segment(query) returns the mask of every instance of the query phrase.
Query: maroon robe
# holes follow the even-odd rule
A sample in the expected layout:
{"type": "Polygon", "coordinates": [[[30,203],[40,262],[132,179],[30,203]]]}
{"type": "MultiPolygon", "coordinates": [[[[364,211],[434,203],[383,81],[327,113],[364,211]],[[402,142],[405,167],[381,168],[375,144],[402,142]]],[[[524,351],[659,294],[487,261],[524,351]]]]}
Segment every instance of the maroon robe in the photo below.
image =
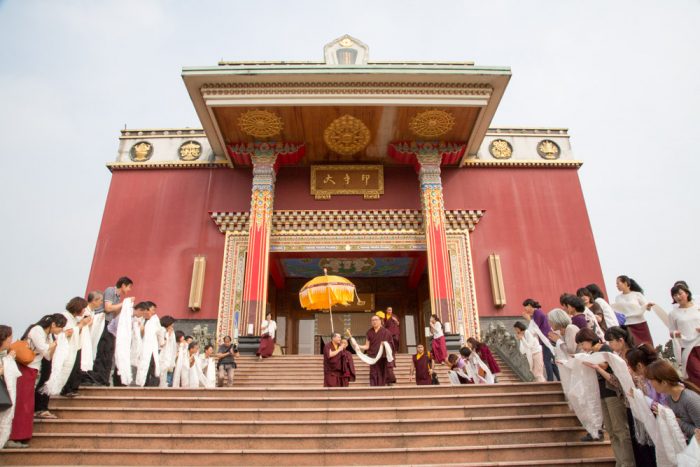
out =
{"type": "MultiPolygon", "coordinates": [[[[385,353],[374,365],[370,365],[370,386],[386,386],[390,381],[394,372],[387,368],[388,364],[385,353]]],[[[374,328],[370,328],[366,335],[369,346],[367,353],[368,357],[375,358],[379,352],[380,347],[382,342],[386,342],[393,343],[392,334],[384,327],[380,327],[378,331],[374,332],[374,328]]]]}
{"type": "Polygon", "coordinates": [[[400,343],[400,337],[401,333],[399,324],[398,319],[393,319],[395,318],[392,314],[392,318],[387,318],[385,325],[386,329],[390,332],[392,336],[393,346],[394,350],[398,351],[400,343]]]}
{"type": "Polygon", "coordinates": [[[627,329],[632,335],[634,339],[636,345],[641,345],[642,343],[646,343],[653,347],[653,343],[649,328],[647,322],[643,322],[636,324],[627,324],[627,329]]]}
{"type": "Polygon", "coordinates": [[[332,341],[326,344],[325,344],[323,353],[324,357],[323,365],[324,369],[324,387],[342,387],[343,385],[342,351],[331,357],[330,352],[337,349],[332,341]]]}
{"type": "Polygon", "coordinates": [[[413,364],[415,369],[416,383],[418,385],[432,385],[432,378],[429,372],[430,366],[430,357],[425,354],[419,359],[417,359],[417,355],[412,356],[413,364]]]}
{"type": "Polygon", "coordinates": [[[340,353],[341,357],[341,368],[342,372],[341,381],[341,387],[348,387],[350,382],[354,382],[356,378],[355,368],[354,365],[353,354],[346,350],[345,350],[340,353]]]}
{"type": "Polygon", "coordinates": [[[431,347],[434,361],[437,363],[444,363],[447,359],[447,352],[445,336],[444,335],[438,338],[433,338],[431,343],[431,347]]]}
{"type": "Polygon", "coordinates": [[[272,338],[269,334],[265,334],[265,335],[261,337],[259,347],[256,353],[256,356],[261,356],[262,358],[266,358],[271,357],[274,351],[275,347],[275,338],[272,338]]]}
{"type": "Polygon", "coordinates": [[[700,346],[695,346],[692,350],[689,355],[686,368],[689,380],[696,385],[700,386],[700,346]]]}
{"type": "Polygon", "coordinates": [[[483,362],[484,361],[489,368],[492,374],[496,374],[502,372],[498,364],[492,354],[489,348],[486,344],[481,343],[477,351],[477,353],[483,362]]]}
{"type": "Polygon", "coordinates": [[[33,435],[33,427],[35,400],[35,383],[38,372],[36,369],[18,363],[17,366],[21,374],[17,381],[16,391],[15,412],[12,422],[12,429],[9,439],[14,441],[21,442],[30,440],[33,435]]]}

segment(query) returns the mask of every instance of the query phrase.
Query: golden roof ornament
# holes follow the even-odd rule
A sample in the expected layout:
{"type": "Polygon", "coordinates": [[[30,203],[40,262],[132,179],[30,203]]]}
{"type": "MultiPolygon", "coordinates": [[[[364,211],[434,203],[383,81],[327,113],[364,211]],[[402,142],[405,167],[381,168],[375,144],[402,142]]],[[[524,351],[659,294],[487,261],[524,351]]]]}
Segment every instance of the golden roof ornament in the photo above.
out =
{"type": "Polygon", "coordinates": [[[433,138],[441,136],[445,134],[451,130],[455,123],[455,117],[450,113],[442,110],[434,109],[421,112],[415,115],[409,122],[409,129],[418,136],[428,138],[433,138]]]}
{"type": "Polygon", "coordinates": [[[497,159],[508,159],[512,157],[513,151],[512,147],[508,141],[501,139],[496,139],[491,142],[489,147],[489,151],[492,156],[497,159]]]}
{"type": "Polygon", "coordinates": [[[366,125],[360,120],[350,115],[344,115],[334,120],[324,131],[324,140],[327,146],[334,152],[347,156],[355,154],[363,149],[369,144],[370,138],[370,132],[366,125]]]}
{"type": "Polygon", "coordinates": [[[251,110],[242,114],[238,119],[239,128],[245,133],[251,136],[259,138],[268,138],[279,134],[283,128],[283,124],[282,120],[279,116],[272,112],[264,110],[251,110]]]}
{"type": "Polygon", "coordinates": [[[133,145],[130,150],[130,157],[132,161],[137,162],[144,162],[148,160],[152,155],[153,151],[153,147],[149,142],[142,141],[133,145]]]}
{"type": "Polygon", "coordinates": [[[558,145],[554,142],[550,140],[543,140],[538,143],[537,148],[538,153],[543,159],[552,160],[558,159],[560,155],[560,149],[558,145]]]}
{"type": "Polygon", "coordinates": [[[201,152],[202,147],[200,143],[196,141],[187,141],[180,146],[179,151],[179,156],[180,160],[188,162],[197,160],[201,156],[201,152]]]}

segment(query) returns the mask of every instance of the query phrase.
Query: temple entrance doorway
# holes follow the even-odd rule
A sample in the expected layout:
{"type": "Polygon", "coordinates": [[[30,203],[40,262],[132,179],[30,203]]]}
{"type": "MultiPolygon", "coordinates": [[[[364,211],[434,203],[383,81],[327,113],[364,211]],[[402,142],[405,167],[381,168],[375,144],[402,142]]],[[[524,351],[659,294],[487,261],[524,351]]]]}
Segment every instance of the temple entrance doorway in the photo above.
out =
{"type": "Polygon", "coordinates": [[[292,253],[271,255],[269,303],[280,329],[277,341],[285,354],[320,354],[324,343],[330,339],[331,333],[330,315],[327,311],[309,311],[301,308],[298,293],[305,283],[312,278],[323,274],[323,268],[327,269],[329,275],[339,275],[347,278],[355,284],[359,299],[348,306],[338,306],[333,308],[333,329],[342,334],[349,328],[360,344],[364,342],[364,336],[370,325],[370,318],[377,311],[385,312],[389,306],[400,322],[401,334],[400,353],[413,352],[417,343],[423,340],[425,319],[418,304],[429,301],[425,251],[409,252],[370,252],[350,254],[331,253],[327,254],[292,253]]]}

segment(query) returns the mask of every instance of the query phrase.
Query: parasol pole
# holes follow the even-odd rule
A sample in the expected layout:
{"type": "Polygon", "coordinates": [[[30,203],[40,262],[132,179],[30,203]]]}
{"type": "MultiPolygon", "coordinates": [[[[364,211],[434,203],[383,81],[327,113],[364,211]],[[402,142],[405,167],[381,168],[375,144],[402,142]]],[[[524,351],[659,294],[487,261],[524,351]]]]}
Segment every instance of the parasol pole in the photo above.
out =
{"type": "MultiPolygon", "coordinates": [[[[326,287],[327,291],[329,308],[329,312],[332,335],[334,332],[334,326],[332,316],[332,304],[330,294],[330,287],[328,286],[326,287]]],[[[327,276],[327,268],[324,268],[324,275],[326,276],[326,280],[328,281],[327,276]]]]}

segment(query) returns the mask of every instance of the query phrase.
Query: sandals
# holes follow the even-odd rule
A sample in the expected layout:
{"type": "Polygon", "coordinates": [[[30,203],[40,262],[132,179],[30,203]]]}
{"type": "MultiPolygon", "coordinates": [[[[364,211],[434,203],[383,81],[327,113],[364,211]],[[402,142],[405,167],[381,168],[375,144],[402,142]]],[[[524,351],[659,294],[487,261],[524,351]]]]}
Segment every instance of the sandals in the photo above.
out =
{"type": "Polygon", "coordinates": [[[39,419],[57,419],[58,417],[47,410],[48,411],[45,411],[39,412],[35,414],[34,418],[39,419]]]}

